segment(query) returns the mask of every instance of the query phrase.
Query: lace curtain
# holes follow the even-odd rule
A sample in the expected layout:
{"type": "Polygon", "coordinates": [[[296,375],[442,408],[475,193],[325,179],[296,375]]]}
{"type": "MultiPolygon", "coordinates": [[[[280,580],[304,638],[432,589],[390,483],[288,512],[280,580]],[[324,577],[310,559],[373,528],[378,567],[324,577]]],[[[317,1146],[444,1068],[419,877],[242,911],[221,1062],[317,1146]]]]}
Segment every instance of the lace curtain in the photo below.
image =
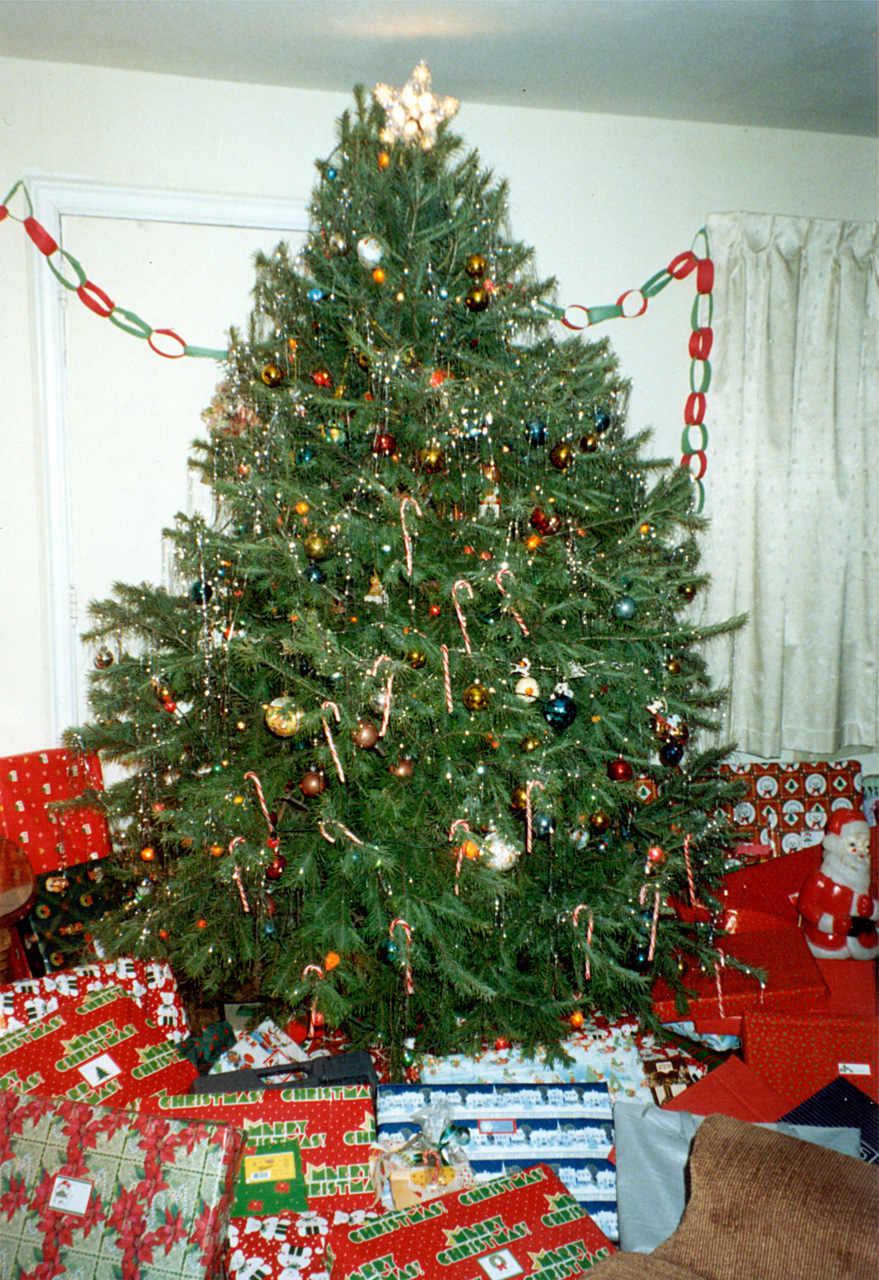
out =
{"type": "Polygon", "coordinates": [[[746,612],[751,616],[746,629],[712,642],[707,655],[716,682],[732,688],[722,736],[749,754],[772,758],[789,751],[811,758],[844,754],[852,748],[877,747],[877,594],[879,587],[877,488],[877,225],[741,214],[713,215],[708,222],[710,250],[715,263],[713,377],[708,396],[709,446],[705,513],[713,521],[705,543],[703,565],[713,581],[701,604],[706,622],[746,612]]]}

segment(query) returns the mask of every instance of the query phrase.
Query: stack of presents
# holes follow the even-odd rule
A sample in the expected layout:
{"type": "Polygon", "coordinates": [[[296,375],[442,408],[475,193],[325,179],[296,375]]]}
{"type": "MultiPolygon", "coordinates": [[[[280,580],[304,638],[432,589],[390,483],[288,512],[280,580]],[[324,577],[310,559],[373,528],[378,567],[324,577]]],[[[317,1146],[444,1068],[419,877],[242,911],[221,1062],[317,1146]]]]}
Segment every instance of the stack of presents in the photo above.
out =
{"type": "Polygon", "coordinates": [[[720,1111],[877,1164],[877,962],[869,958],[876,865],[876,803],[854,763],[737,769],[750,790],[732,816],[744,833],[722,888],[725,957],[713,974],[691,973],[684,1008],[660,982],[653,1003],[664,1032],[646,1031],[635,1018],[590,1017],[565,1041],[566,1060],[540,1053],[529,1059],[501,1040],[476,1057],[422,1058],[403,1085],[382,1082],[380,1061],[312,1039],[298,1023],[279,1026],[253,1008],[226,1006],[222,1021],[194,1036],[172,972],[165,962],[82,957],[90,917],[102,909],[101,860],[110,850],[101,814],[75,807],[59,818],[53,805],[100,785],[99,762],[50,751],[0,760],[0,840],[24,850],[37,880],[27,911],[14,925],[0,995],[0,1276],[37,1280],[68,1274],[82,1280],[149,1280],[199,1276],[238,1280],[366,1280],[438,1275],[466,1280],[578,1276],[620,1248],[648,1252],[675,1230],[685,1204],[684,1165],[692,1136],[705,1116],[720,1111]],[[799,918],[804,884],[818,900],[829,889],[820,875],[831,833],[848,840],[854,810],[856,834],[870,826],[874,887],[847,902],[855,925],[840,932],[822,900],[808,931],[799,918]]]}

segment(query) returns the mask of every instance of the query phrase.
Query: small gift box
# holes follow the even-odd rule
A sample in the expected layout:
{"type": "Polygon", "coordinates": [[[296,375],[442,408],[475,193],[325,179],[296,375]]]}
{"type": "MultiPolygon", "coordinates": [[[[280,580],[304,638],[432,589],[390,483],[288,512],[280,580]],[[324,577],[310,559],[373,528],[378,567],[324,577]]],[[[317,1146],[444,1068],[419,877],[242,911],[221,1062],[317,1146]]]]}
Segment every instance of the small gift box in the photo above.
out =
{"type": "Polygon", "coordinates": [[[121,1277],[155,1280],[214,1276],[221,1259],[242,1138],[232,1126],[179,1123],[61,1099],[27,1097],[0,1090],[0,1164],[3,1170],[3,1227],[0,1236],[0,1274],[7,1276],[68,1275],[79,1280],[117,1280],[121,1277]]]}

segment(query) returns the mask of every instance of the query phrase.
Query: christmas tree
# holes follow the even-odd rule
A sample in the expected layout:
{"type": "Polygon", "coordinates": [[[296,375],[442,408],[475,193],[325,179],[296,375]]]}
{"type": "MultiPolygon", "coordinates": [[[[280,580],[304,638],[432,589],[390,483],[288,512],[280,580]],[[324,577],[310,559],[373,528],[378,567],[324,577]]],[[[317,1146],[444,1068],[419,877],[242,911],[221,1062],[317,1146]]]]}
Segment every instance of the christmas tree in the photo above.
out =
{"type": "Polygon", "coordinates": [[[125,765],[125,776],[104,792],[122,897],[98,933],[111,953],[164,957],[207,998],[255,998],[343,1030],[353,1045],[383,1044],[397,1073],[413,1051],[445,1052],[502,1036],[525,1047],[556,1044],[582,1009],[648,1011],[655,977],[678,981],[682,953],[714,963],[712,927],[672,903],[709,902],[723,859],[721,752],[696,748],[722,697],[709,683],[699,646],[734,623],[697,627],[687,611],[701,578],[689,473],[645,456],[645,436],[625,434],[627,388],[608,343],[550,336],[552,281],[537,278],[533,253],[507,230],[507,189],[447,127],[457,103],[434,96],[423,64],[400,93],[382,85],[340,118],[336,150],[319,164],[307,242],[293,258],[285,244],[256,260],[255,302],[247,336],[232,332],[226,369],[190,462],[214,493],[215,518],[179,515],[169,531],[178,588],[117,585],[112,598],[93,605],[92,722],[69,732],[67,744],[125,765]]]}

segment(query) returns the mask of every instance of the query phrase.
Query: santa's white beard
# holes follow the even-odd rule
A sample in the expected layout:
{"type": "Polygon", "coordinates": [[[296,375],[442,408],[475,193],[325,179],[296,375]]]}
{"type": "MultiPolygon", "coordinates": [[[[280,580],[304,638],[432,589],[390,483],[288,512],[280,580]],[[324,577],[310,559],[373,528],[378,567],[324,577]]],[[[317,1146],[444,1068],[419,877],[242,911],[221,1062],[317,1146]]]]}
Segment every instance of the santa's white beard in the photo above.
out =
{"type": "Polygon", "coordinates": [[[821,872],[835,883],[851,889],[858,893],[865,893],[869,890],[870,878],[870,865],[868,860],[860,860],[854,865],[840,853],[833,851],[829,853],[825,851],[821,866],[821,872]]]}

